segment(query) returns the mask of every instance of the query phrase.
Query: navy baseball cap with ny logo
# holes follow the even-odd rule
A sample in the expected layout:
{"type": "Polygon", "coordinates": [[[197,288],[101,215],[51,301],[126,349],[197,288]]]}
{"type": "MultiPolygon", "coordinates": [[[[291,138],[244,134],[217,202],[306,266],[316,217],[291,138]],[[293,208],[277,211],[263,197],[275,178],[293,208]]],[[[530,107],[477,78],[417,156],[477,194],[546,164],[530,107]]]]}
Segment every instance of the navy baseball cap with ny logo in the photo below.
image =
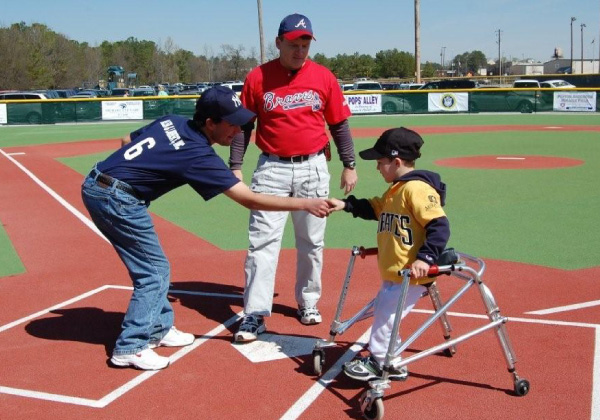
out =
{"type": "Polygon", "coordinates": [[[243,107],[241,101],[235,92],[228,87],[219,85],[208,89],[202,93],[196,104],[196,110],[209,118],[214,119],[216,118],[225,120],[231,124],[240,126],[244,125],[254,118],[256,114],[243,107]]]}
{"type": "Polygon", "coordinates": [[[310,36],[311,38],[316,40],[313,35],[312,26],[310,20],[305,16],[297,13],[286,16],[281,22],[279,27],[278,36],[282,36],[288,40],[294,40],[303,36],[310,36]]]}

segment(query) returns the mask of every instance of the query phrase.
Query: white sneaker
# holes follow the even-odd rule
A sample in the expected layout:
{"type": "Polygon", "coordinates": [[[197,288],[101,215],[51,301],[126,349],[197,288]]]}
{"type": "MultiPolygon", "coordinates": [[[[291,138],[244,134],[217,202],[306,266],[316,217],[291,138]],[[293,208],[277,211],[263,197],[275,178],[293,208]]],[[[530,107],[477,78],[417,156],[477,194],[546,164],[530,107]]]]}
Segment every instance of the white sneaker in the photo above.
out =
{"type": "Polygon", "coordinates": [[[185,346],[189,345],[193,343],[195,339],[194,335],[189,333],[185,333],[178,330],[173,326],[163,338],[159,341],[151,341],[149,344],[149,348],[151,349],[162,346],[169,347],[178,347],[185,346]]]}
{"type": "Polygon", "coordinates": [[[316,307],[300,307],[297,312],[301,323],[307,325],[311,325],[318,324],[322,322],[322,317],[319,311],[316,307]]]}
{"type": "Polygon", "coordinates": [[[168,357],[160,356],[150,349],[148,348],[135,354],[113,355],[110,360],[113,365],[121,367],[131,367],[142,370],[158,370],[163,369],[169,366],[170,361],[168,357]]]}

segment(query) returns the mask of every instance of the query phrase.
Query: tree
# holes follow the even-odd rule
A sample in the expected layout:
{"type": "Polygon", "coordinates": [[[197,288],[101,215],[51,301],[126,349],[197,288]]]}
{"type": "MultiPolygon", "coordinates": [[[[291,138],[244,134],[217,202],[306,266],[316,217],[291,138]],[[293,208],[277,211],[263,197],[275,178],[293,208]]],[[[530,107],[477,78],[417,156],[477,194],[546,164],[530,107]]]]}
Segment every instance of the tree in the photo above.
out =
{"type": "Polygon", "coordinates": [[[412,77],[414,75],[415,61],[413,55],[407,52],[401,52],[396,49],[391,50],[387,50],[376,52],[375,61],[375,70],[378,77],[387,78],[393,77],[400,78],[412,77]]]}

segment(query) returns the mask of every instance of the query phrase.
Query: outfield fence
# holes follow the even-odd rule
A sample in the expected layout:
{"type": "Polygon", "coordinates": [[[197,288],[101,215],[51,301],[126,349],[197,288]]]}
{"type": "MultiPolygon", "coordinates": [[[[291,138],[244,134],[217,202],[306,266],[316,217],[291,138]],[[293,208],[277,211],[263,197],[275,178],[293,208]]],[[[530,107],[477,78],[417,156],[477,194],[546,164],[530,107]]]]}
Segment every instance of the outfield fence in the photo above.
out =
{"type": "MultiPolygon", "coordinates": [[[[600,108],[598,92],[600,88],[546,89],[478,88],[477,89],[425,91],[417,90],[382,91],[352,91],[344,92],[345,97],[354,115],[363,114],[406,114],[503,112],[524,113],[553,112],[597,112],[600,108]]],[[[0,101],[0,124],[6,125],[17,124],[44,124],[153,119],[170,114],[176,114],[191,117],[193,116],[198,95],[189,96],[118,98],[82,98],[72,99],[0,101]]]]}

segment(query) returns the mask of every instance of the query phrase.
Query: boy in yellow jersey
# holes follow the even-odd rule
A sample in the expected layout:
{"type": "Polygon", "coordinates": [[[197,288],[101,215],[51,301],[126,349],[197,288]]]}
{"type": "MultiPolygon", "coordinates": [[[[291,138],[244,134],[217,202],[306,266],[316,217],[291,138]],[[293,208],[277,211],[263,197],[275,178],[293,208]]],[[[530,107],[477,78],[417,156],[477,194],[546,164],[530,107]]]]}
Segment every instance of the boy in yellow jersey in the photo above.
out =
{"type": "MultiPolygon", "coordinates": [[[[402,318],[408,314],[426,289],[422,284],[432,282],[427,276],[428,269],[437,259],[446,246],[450,235],[449,222],[442,207],[445,199],[445,185],[437,173],[415,169],[415,160],[421,156],[420,151],[423,141],[419,134],[403,127],[386,130],[371,148],[358,153],[363,160],[377,160],[377,168],[386,182],[392,184],[382,196],[369,199],[358,199],[352,195],[343,200],[329,199],[334,211],[343,210],[363,219],[378,221],[377,233],[378,263],[382,284],[375,303],[372,328],[369,343],[370,356],[355,359],[343,365],[345,374],[353,379],[365,381],[381,377],[383,364],[390,340],[397,305],[400,298],[402,278],[398,272],[403,269],[410,268],[411,278],[402,318]]],[[[393,380],[405,380],[408,375],[406,368],[391,370],[389,377],[393,380]]],[[[399,346],[401,337],[395,337],[399,346]]]]}

